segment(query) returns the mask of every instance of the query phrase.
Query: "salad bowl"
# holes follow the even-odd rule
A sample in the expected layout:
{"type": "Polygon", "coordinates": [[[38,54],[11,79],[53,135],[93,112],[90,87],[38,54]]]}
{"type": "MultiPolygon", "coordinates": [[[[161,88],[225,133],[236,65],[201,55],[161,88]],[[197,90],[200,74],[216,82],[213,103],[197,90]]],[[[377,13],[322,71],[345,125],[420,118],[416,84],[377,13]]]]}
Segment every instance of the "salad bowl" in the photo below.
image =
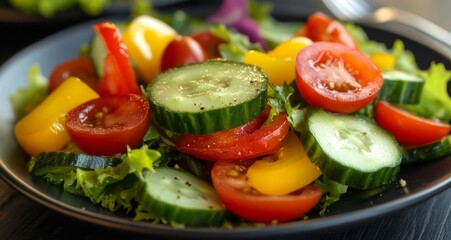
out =
{"type": "MultiPolygon", "coordinates": [[[[394,183],[388,186],[381,192],[376,193],[357,191],[351,191],[338,202],[331,206],[325,217],[319,217],[314,214],[307,220],[302,220],[270,226],[242,226],[231,229],[220,227],[201,228],[197,227],[174,228],[168,225],[154,224],[147,222],[136,222],[124,212],[111,212],[99,206],[93,205],[89,200],[63,191],[61,187],[49,184],[43,179],[32,177],[27,170],[28,156],[20,147],[14,137],[14,130],[15,118],[8,97],[18,88],[25,85],[27,77],[27,71],[31,65],[38,63],[44,75],[48,75],[55,65],[78,54],[81,45],[89,43],[93,33],[91,25],[99,19],[68,28],[44,39],[19,52],[1,66],[0,73],[0,177],[16,190],[36,202],[56,211],[73,218],[103,227],[116,229],[121,231],[160,237],[174,238],[183,236],[184,239],[267,239],[275,237],[318,236],[337,229],[369,222],[413,205],[429,198],[451,186],[451,156],[428,162],[411,164],[403,166],[394,183]],[[401,187],[398,183],[401,179],[406,181],[408,187],[401,187]]],[[[391,45],[395,39],[402,39],[407,49],[411,50],[417,57],[417,61],[420,68],[427,68],[432,61],[444,63],[447,68],[451,68],[451,59],[434,50],[431,42],[423,42],[370,26],[364,26],[371,39],[391,45]]],[[[284,20],[303,20],[303,18],[294,18],[275,11],[274,17],[284,20]]],[[[195,13],[200,15],[208,13],[208,8],[202,12],[195,13]]]]}

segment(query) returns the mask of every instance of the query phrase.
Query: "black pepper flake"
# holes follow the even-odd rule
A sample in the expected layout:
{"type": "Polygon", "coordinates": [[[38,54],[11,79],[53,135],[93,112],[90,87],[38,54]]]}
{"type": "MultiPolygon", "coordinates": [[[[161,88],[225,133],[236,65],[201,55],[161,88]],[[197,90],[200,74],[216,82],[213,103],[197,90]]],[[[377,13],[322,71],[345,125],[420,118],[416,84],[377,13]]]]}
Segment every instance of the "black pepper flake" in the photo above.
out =
{"type": "Polygon", "coordinates": [[[186,181],[185,184],[189,187],[193,186],[192,185],[192,183],[188,181],[186,181]]]}
{"type": "Polygon", "coordinates": [[[178,177],[174,177],[174,180],[180,180],[180,178],[178,177]]]}
{"type": "Polygon", "coordinates": [[[204,107],[200,107],[200,110],[204,110],[206,108],[204,107]]]}

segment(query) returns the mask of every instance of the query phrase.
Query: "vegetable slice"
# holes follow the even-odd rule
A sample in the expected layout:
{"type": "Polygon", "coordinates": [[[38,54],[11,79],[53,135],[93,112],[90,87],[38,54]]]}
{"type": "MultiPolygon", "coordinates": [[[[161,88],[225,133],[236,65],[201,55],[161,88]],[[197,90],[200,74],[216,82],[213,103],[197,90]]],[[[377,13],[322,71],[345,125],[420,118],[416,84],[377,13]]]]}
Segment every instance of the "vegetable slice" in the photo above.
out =
{"type": "Polygon", "coordinates": [[[296,83],[300,93],[305,100],[312,105],[329,111],[341,113],[351,113],[360,110],[371,102],[377,95],[383,84],[382,74],[376,65],[366,56],[361,52],[357,50],[338,43],[326,42],[315,42],[302,49],[298,54],[296,60],[296,83]]]}
{"type": "Polygon", "coordinates": [[[225,161],[249,159],[272,153],[278,150],[282,141],[288,132],[289,128],[289,124],[285,113],[281,113],[274,117],[273,120],[266,125],[263,125],[268,118],[268,114],[265,110],[259,117],[240,127],[217,132],[210,134],[200,135],[184,134],[180,136],[176,144],[178,150],[186,154],[192,155],[200,159],[218,161],[225,160],[225,161]]]}
{"type": "Polygon", "coordinates": [[[38,176],[48,174],[52,174],[67,173],[71,171],[75,171],[78,167],[79,168],[86,170],[102,169],[111,166],[115,166],[121,162],[121,158],[112,158],[108,157],[98,156],[89,155],[81,153],[65,152],[43,152],[33,157],[31,161],[33,162],[30,166],[30,171],[33,175],[38,176]]]}
{"type": "Polygon", "coordinates": [[[90,100],[98,98],[98,94],[78,78],[72,77],[65,81],[32,111],[18,122],[15,126],[15,135],[22,148],[31,156],[44,151],[59,151],[70,141],[65,125],[64,115],[75,107],[90,100]]]}
{"type": "Polygon", "coordinates": [[[415,162],[424,161],[434,160],[443,157],[451,155],[451,135],[449,135],[439,140],[425,145],[408,148],[405,149],[402,161],[402,164],[406,164],[415,162]]]}
{"type": "Polygon", "coordinates": [[[227,209],[239,216],[250,221],[270,224],[276,222],[281,223],[301,217],[313,208],[317,204],[320,199],[322,194],[320,189],[316,185],[312,184],[290,194],[278,196],[272,195],[266,195],[262,194],[250,187],[246,181],[246,170],[255,162],[252,160],[246,160],[244,161],[217,161],[213,167],[211,175],[214,187],[227,209]]]}
{"type": "Polygon", "coordinates": [[[353,187],[364,189],[376,187],[390,183],[399,171],[402,155],[401,149],[398,144],[390,134],[366,118],[352,115],[334,114],[318,109],[311,114],[308,120],[308,129],[307,134],[303,140],[305,148],[311,160],[317,164],[326,176],[337,182],[353,187]]]}
{"type": "Polygon", "coordinates": [[[152,116],[156,122],[168,130],[179,133],[204,134],[232,128],[245,124],[261,113],[266,104],[268,80],[266,74],[257,67],[241,63],[226,61],[209,61],[201,63],[191,64],[171,69],[159,75],[146,89],[151,105],[152,116]]]}
{"type": "MultiPolygon", "coordinates": [[[[108,55],[108,51],[105,45],[104,44],[102,39],[99,34],[94,34],[90,42],[89,51],[89,56],[94,66],[97,76],[102,77],[104,73],[103,74],[104,68],[104,60],[107,55],[108,55]]],[[[119,30],[119,31],[123,32],[124,31],[126,27],[126,23],[124,22],[115,22],[115,24],[119,30]]]]}
{"type": "Polygon", "coordinates": [[[424,79],[414,74],[409,73],[397,70],[390,70],[392,71],[383,72],[384,83],[382,88],[377,97],[380,100],[386,101],[391,103],[400,104],[415,104],[419,103],[423,88],[424,84],[424,79]]]}
{"type": "Polygon", "coordinates": [[[98,91],[101,96],[136,94],[141,94],[140,88],[138,86],[135,74],[130,61],[125,44],[122,42],[122,38],[118,27],[111,22],[106,21],[104,22],[98,23],[93,26],[95,30],[99,33],[107,49],[108,53],[104,60],[104,74],[101,79],[98,86],[98,91]]]}
{"type": "Polygon", "coordinates": [[[140,145],[150,123],[150,117],[149,104],[143,96],[133,94],[126,96],[112,96],[99,98],[85,103],[74,108],[66,114],[66,126],[69,134],[75,144],[86,153],[98,155],[111,155],[119,153],[125,153],[128,147],[133,148],[140,145]]]}
{"type": "Polygon", "coordinates": [[[296,134],[290,131],[284,139],[279,150],[275,153],[257,160],[249,167],[246,174],[247,178],[247,183],[252,187],[264,194],[273,195],[281,195],[288,194],[304,187],[311,183],[322,174],[321,170],[314,164],[309,159],[299,139],[296,134]]]}
{"type": "Polygon", "coordinates": [[[451,125],[432,119],[427,119],[419,117],[405,110],[396,107],[384,101],[377,101],[375,108],[375,117],[380,126],[390,132],[401,145],[411,146],[427,144],[440,139],[449,134],[451,130],[451,125]]]}
{"type": "Polygon", "coordinates": [[[155,169],[155,172],[149,172],[146,177],[145,182],[140,195],[140,207],[144,210],[148,211],[155,216],[163,218],[168,221],[193,226],[217,226],[223,223],[226,215],[226,211],[212,186],[189,173],[171,168],[164,167],[155,169]]]}

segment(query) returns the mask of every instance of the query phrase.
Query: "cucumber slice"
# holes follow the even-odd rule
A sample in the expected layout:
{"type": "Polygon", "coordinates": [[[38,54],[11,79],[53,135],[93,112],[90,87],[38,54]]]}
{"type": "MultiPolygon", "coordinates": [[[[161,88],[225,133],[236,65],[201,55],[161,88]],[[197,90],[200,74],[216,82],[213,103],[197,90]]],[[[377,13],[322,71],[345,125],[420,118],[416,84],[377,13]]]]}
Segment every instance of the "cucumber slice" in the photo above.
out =
{"type": "Polygon", "coordinates": [[[382,88],[378,95],[378,99],[381,100],[396,104],[419,104],[420,98],[424,84],[424,79],[417,75],[396,70],[392,70],[383,73],[384,83],[382,88]]]}
{"type": "Polygon", "coordinates": [[[146,211],[157,217],[163,218],[168,221],[193,226],[218,226],[223,223],[227,212],[212,186],[189,173],[172,168],[164,167],[162,168],[157,168],[155,172],[150,172],[147,176],[140,195],[140,207],[146,211]]]}
{"type": "Polygon", "coordinates": [[[44,152],[32,157],[30,165],[29,170],[33,175],[38,176],[42,176],[48,174],[56,174],[67,173],[75,170],[79,168],[86,170],[102,169],[111,166],[115,166],[121,162],[121,158],[115,158],[96,156],[88,155],[80,153],[64,152],[44,152]]]}
{"type": "Polygon", "coordinates": [[[310,159],[318,165],[326,176],[337,182],[353,187],[362,189],[375,188],[390,183],[395,177],[399,170],[402,156],[401,148],[394,138],[390,134],[368,119],[357,115],[346,115],[334,114],[318,109],[313,111],[308,120],[307,133],[303,140],[303,142],[310,159]]]}
{"type": "Polygon", "coordinates": [[[187,65],[168,70],[156,77],[146,90],[150,101],[153,120],[165,128],[176,133],[206,134],[243,125],[259,115],[266,105],[268,81],[267,75],[258,67],[236,62],[215,60],[187,65]]]}
{"type": "Polygon", "coordinates": [[[433,160],[443,157],[451,155],[451,135],[449,135],[440,140],[421,146],[409,148],[405,149],[402,160],[402,164],[406,164],[414,162],[433,160]]]}
{"type": "MultiPolygon", "coordinates": [[[[107,55],[107,50],[100,36],[96,33],[95,32],[93,36],[92,37],[89,49],[89,55],[94,65],[95,70],[97,74],[99,77],[103,76],[103,70],[104,60],[107,55]]],[[[126,22],[115,22],[115,24],[119,29],[122,33],[125,30],[126,26],[126,22]]]]}

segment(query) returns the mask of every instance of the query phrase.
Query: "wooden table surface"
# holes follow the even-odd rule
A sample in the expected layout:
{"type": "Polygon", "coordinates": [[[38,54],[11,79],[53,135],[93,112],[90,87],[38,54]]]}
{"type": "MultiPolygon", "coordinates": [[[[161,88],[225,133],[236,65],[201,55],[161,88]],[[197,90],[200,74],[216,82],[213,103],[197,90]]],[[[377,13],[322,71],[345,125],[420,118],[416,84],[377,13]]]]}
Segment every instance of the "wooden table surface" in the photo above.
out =
{"type": "MultiPolygon", "coordinates": [[[[142,237],[93,225],[74,219],[53,211],[36,203],[17,192],[0,179],[0,240],[9,239],[116,239],[137,239],[142,237]]],[[[376,240],[395,239],[415,240],[419,239],[432,240],[446,240],[451,239],[451,188],[421,203],[368,223],[360,225],[350,229],[339,229],[336,233],[323,235],[322,239],[338,240],[343,239],[349,240],[358,239],[376,240]]],[[[62,28],[71,22],[53,23],[43,29],[38,29],[32,25],[20,25],[20,28],[7,23],[0,23],[0,64],[19,50],[37,40],[62,28]]]]}

